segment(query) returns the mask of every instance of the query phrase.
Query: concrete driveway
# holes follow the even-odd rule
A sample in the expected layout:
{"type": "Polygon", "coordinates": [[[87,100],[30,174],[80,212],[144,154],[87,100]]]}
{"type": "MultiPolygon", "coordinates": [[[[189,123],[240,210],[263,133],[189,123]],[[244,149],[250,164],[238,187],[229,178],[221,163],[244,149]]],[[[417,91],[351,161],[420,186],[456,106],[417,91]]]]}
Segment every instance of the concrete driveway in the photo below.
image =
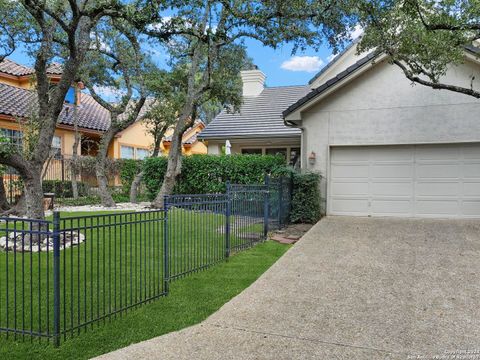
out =
{"type": "Polygon", "coordinates": [[[477,357],[463,357],[467,359],[480,359],[480,221],[375,219],[368,218],[331,217],[322,220],[256,282],[201,324],[128,347],[100,357],[104,359],[380,359],[432,359],[436,356],[441,359],[464,359],[448,353],[477,352],[477,357]]]}

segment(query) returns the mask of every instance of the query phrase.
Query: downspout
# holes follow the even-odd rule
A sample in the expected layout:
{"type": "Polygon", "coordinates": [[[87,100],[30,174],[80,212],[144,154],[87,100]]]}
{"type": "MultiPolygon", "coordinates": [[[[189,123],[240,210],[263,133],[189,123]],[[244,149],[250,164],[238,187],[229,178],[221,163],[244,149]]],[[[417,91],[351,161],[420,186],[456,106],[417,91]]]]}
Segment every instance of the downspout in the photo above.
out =
{"type": "Polygon", "coordinates": [[[304,162],[306,166],[306,161],[303,160],[304,154],[306,154],[306,152],[304,150],[304,130],[305,130],[303,126],[299,126],[285,119],[285,116],[283,119],[284,125],[288,127],[300,129],[301,131],[301,156],[300,160],[301,162],[301,166],[300,168],[302,172],[304,169],[304,162]]]}

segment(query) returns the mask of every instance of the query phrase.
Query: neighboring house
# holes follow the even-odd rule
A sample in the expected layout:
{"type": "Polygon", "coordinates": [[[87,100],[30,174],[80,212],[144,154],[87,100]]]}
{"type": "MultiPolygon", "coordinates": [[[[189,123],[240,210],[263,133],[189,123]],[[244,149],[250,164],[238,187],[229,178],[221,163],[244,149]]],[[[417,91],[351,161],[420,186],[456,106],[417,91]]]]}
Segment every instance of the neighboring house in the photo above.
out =
{"type": "MultiPolygon", "coordinates": [[[[199,141],[198,136],[203,130],[205,128],[205,124],[202,121],[198,121],[184,133],[182,139],[182,153],[185,155],[203,154],[207,154],[207,146],[203,142],[199,141]]],[[[171,145],[172,136],[174,129],[172,126],[167,132],[163,139],[161,146],[162,154],[167,156],[171,145]]]]}
{"type": "MultiPolygon", "coordinates": [[[[326,214],[336,215],[480,218],[480,101],[467,95],[412,84],[397,67],[388,63],[386,56],[370,54],[356,55],[355,43],[310,82],[312,90],[285,110],[284,115],[286,123],[302,130],[302,169],[320,172],[323,176],[322,193],[326,200],[326,214]]],[[[446,82],[479,89],[480,70],[479,49],[469,46],[465,53],[465,64],[452,66],[445,76],[446,82]]]]}
{"type": "Polygon", "coordinates": [[[199,136],[208,146],[208,154],[221,154],[227,140],[231,143],[231,153],[254,154],[281,154],[286,158],[287,162],[293,165],[297,164],[300,157],[301,133],[300,129],[285,126],[283,121],[282,112],[289,106],[309,92],[310,88],[306,86],[264,87],[265,75],[259,69],[240,72],[243,83],[243,94],[244,100],[239,112],[231,112],[224,110],[211,122],[199,136]]]}
{"type": "MultiPolygon", "coordinates": [[[[75,134],[73,130],[74,120],[74,101],[77,100],[77,124],[82,137],[80,148],[81,155],[95,155],[97,151],[99,138],[103,132],[107,130],[110,124],[110,117],[109,112],[97,103],[89,94],[76,90],[72,87],[67,94],[64,107],[60,115],[52,143],[53,148],[57,150],[57,155],[68,156],[72,154],[75,134]]],[[[6,59],[0,63],[0,129],[5,136],[21,141],[22,135],[22,128],[21,119],[29,118],[34,112],[33,106],[36,97],[33,80],[34,70],[6,59]]],[[[118,135],[110,145],[109,156],[113,158],[127,157],[142,158],[149,154],[152,143],[152,137],[146,132],[144,124],[140,120],[118,135]],[[133,149],[133,153],[123,149],[126,145],[133,149]]],[[[48,68],[48,75],[53,86],[59,81],[62,69],[60,64],[54,64],[48,68]]]]}
{"type": "MultiPolygon", "coordinates": [[[[77,124],[82,137],[80,149],[81,155],[96,155],[101,134],[108,129],[110,122],[110,113],[94,100],[92,96],[72,87],[66,96],[64,108],[60,115],[52,145],[59,155],[68,157],[73,154],[74,133],[73,129],[74,121],[74,102],[77,98],[77,124]]],[[[0,132],[20,143],[22,136],[22,130],[21,119],[28,118],[33,112],[32,104],[34,104],[36,95],[33,81],[34,69],[16,63],[6,58],[0,65],[0,132]]],[[[153,144],[153,137],[148,133],[146,124],[141,119],[118,134],[110,145],[108,153],[109,158],[123,158],[142,159],[150,154],[153,144]]],[[[48,73],[52,86],[59,81],[62,71],[61,64],[52,64],[48,69],[48,73]]],[[[203,144],[197,144],[196,140],[189,139],[193,136],[188,132],[189,143],[188,147],[194,149],[197,153],[202,153],[203,144]]],[[[197,133],[200,126],[197,126],[193,132],[197,133]]],[[[205,148],[203,153],[207,153],[205,148]]]]}

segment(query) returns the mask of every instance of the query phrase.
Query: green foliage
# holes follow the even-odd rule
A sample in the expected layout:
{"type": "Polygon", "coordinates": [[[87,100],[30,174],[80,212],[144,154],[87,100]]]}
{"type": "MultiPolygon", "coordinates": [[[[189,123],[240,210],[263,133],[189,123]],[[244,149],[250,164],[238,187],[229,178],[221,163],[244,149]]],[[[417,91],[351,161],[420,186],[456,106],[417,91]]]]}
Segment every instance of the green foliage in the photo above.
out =
{"type": "MultiPolygon", "coordinates": [[[[55,193],[55,196],[59,198],[69,198],[73,197],[73,192],[72,185],[71,181],[51,180],[44,180],[42,183],[43,191],[46,193],[55,193]]],[[[77,182],[79,196],[83,196],[87,194],[89,188],[87,184],[81,182],[77,182]]]]}
{"type": "MultiPolygon", "coordinates": [[[[191,194],[204,193],[220,193],[225,191],[225,185],[226,181],[243,184],[259,183],[263,182],[265,174],[277,174],[286,171],[285,160],[280,156],[242,155],[216,156],[217,155],[194,155],[182,158],[182,171],[175,189],[175,193],[191,194]]],[[[147,194],[149,198],[153,199],[162,185],[163,179],[167,166],[167,157],[148,158],[144,164],[144,180],[147,190],[147,194]]]]}
{"type": "MultiPolygon", "coordinates": [[[[358,1],[360,25],[366,30],[359,45],[358,52],[375,50],[387,54],[390,60],[399,66],[410,80],[423,83],[415,80],[415,77],[428,82],[422,84],[433,87],[438,84],[447,84],[444,76],[449,67],[453,64],[459,64],[465,62],[465,46],[480,38],[480,1],[452,0],[373,0],[358,1]]],[[[469,89],[468,85],[463,89],[469,89]]]]}
{"type": "Polygon", "coordinates": [[[142,161],[138,160],[130,159],[124,159],[119,161],[121,162],[120,166],[120,177],[122,185],[122,194],[129,194],[130,189],[133,181],[135,177],[141,170],[142,165],[142,161]]]}
{"type": "Polygon", "coordinates": [[[321,176],[316,173],[307,173],[303,174],[297,173],[293,177],[293,185],[292,208],[290,216],[290,221],[294,223],[315,223],[321,218],[320,195],[320,191],[319,189],[321,176]]]}

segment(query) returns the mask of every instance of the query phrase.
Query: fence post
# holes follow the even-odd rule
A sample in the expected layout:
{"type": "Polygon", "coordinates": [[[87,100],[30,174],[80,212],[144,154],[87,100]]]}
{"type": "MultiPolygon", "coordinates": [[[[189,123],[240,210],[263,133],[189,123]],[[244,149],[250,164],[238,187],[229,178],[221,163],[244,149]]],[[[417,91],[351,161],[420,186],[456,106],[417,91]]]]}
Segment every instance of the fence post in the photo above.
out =
{"type": "Polygon", "coordinates": [[[58,347],[60,344],[60,213],[57,211],[53,211],[53,257],[54,275],[54,313],[53,311],[54,319],[53,329],[54,341],[54,346],[58,347]]]}
{"type": "Polygon", "coordinates": [[[168,229],[168,214],[169,210],[167,196],[165,196],[164,199],[164,237],[163,235],[164,241],[164,290],[167,295],[169,291],[169,282],[170,278],[169,265],[169,253],[168,238],[169,234],[168,229]]]}
{"type": "Polygon", "coordinates": [[[230,228],[231,206],[232,201],[231,194],[231,190],[230,183],[228,180],[226,183],[226,194],[227,198],[226,205],[226,212],[225,221],[226,219],[225,228],[225,247],[226,245],[225,253],[225,257],[228,259],[230,255],[230,233],[231,229],[230,228]]]}
{"type": "Polygon", "coordinates": [[[264,183],[265,181],[264,211],[264,239],[266,239],[268,234],[269,228],[269,195],[270,177],[266,174],[264,183]]]}
{"type": "Polygon", "coordinates": [[[281,176],[279,180],[278,197],[278,217],[279,227],[280,229],[283,228],[283,176],[281,176]]]}
{"type": "Polygon", "coordinates": [[[62,181],[65,181],[65,170],[64,157],[62,154],[61,159],[61,175],[62,181]]]}

